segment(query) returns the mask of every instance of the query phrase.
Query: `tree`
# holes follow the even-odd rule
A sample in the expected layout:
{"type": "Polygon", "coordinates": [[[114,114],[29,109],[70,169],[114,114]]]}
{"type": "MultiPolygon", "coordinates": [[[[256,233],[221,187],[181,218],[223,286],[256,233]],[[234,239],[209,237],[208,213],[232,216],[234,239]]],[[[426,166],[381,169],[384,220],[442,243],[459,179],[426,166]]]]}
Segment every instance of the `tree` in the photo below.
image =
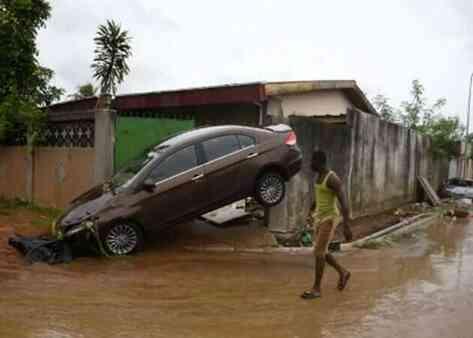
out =
{"type": "Polygon", "coordinates": [[[402,108],[401,113],[401,119],[405,127],[421,131],[429,128],[429,124],[433,121],[434,118],[446,104],[446,100],[443,98],[438,99],[432,106],[428,106],[427,100],[425,96],[425,89],[419,80],[413,80],[410,93],[412,98],[408,101],[404,101],[400,104],[402,108]]]}
{"type": "Polygon", "coordinates": [[[90,82],[86,83],[77,87],[77,92],[71,95],[68,96],[72,98],[72,99],[77,100],[96,96],[97,90],[97,88],[90,82]]]}
{"type": "Polygon", "coordinates": [[[380,114],[381,119],[382,119],[389,122],[393,122],[393,123],[398,121],[398,114],[394,108],[394,107],[389,104],[389,99],[383,95],[382,94],[378,94],[378,95],[374,97],[373,102],[374,105],[380,114]]]}
{"type": "Polygon", "coordinates": [[[100,96],[116,94],[118,85],[123,82],[124,78],[129,72],[127,61],[132,54],[130,45],[131,37],[129,37],[128,32],[121,29],[121,26],[112,20],[107,20],[106,24],[98,26],[98,31],[94,40],[96,45],[94,61],[91,66],[94,71],[94,78],[100,82],[100,96]]]}
{"type": "Polygon", "coordinates": [[[423,134],[431,136],[432,142],[432,148],[434,155],[438,157],[451,158],[456,156],[457,147],[457,143],[463,139],[464,128],[462,127],[458,118],[446,118],[441,115],[441,110],[445,106],[446,102],[445,98],[437,99],[433,105],[428,105],[428,101],[425,95],[425,88],[419,80],[413,80],[410,92],[411,96],[410,100],[401,102],[401,109],[396,109],[389,105],[389,99],[382,95],[377,95],[373,100],[374,104],[380,113],[382,118],[392,122],[392,118],[399,119],[405,127],[413,129],[423,134]]]}
{"type": "Polygon", "coordinates": [[[444,157],[450,159],[455,157],[457,149],[457,143],[463,139],[464,128],[462,127],[458,118],[447,118],[438,116],[434,116],[431,120],[428,126],[424,128],[423,132],[431,137],[432,141],[432,147],[434,154],[438,157],[444,157]]]}
{"type": "Polygon", "coordinates": [[[0,52],[0,142],[11,141],[25,136],[30,149],[37,137],[41,123],[38,122],[46,117],[44,110],[40,109],[46,107],[59,98],[63,94],[63,90],[50,84],[54,73],[53,71],[40,65],[37,59],[38,52],[36,42],[37,34],[40,28],[44,27],[46,21],[49,17],[51,8],[47,0],[0,0],[0,52]]]}

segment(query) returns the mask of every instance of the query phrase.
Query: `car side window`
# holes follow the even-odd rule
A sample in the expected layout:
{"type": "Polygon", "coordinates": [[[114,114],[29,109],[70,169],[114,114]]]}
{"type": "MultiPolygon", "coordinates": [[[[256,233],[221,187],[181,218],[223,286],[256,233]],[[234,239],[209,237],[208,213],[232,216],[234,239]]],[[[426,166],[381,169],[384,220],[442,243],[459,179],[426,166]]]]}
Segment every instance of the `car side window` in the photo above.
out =
{"type": "Polygon", "coordinates": [[[240,141],[241,148],[247,148],[255,145],[256,143],[255,139],[252,137],[245,135],[238,135],[239,143],[240,141]]]}
{"type": "Polygon", "coordinates": [[[167,157],[167,158],[150,172],[149,178],[156,182],[156,183],[176,175],[185,171],[189,170],[198,165],[198,163],[194,145],[192,145],[176,152],[167,157]]]}
{"type": "Polygon", "coordinates": [[[236,151],[240,150],[240,144],[238,140],[236,135],[228,135],[224,136],[216,137],[202,142],[202,144],[207,160],[210,161],[224,156],[236,151]]]}

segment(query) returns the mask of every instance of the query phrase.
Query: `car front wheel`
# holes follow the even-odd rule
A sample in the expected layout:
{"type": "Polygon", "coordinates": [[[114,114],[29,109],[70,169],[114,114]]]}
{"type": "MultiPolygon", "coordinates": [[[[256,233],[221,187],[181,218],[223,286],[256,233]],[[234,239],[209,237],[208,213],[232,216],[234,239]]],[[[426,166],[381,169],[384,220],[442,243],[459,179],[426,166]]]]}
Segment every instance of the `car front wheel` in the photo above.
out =
{"type": "Polygon", "coordinates": [[[257,181],[256,186],[255,197],[259,203],[266,207],[271,207],[276,205],[280,203],[284,197],[285,193],[285,181],[283,177],[278,173],[274,172],[268,172],[261,175],[257,181]]]}
{"type": "Polygon", "coordinates": [[[124,221],[125,222],[118,223],[111,226],[106,233],[103,239],[104,248],[109,254],[119,256],[131,254],[142,249],[144,242],[143,235],[142,231],[140,227],[132,223],[124,221]]]}

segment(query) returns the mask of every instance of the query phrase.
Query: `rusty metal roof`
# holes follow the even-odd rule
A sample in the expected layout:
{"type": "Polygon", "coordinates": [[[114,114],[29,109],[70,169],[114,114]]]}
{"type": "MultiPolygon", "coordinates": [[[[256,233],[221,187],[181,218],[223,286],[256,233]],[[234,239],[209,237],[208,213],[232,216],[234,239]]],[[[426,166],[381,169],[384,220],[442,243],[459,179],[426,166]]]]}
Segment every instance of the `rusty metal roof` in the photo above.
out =
{"type": "MultiPolygon", "coordinates": [[[[119,111],[160,108],[165,107],[191,106],[213,104],[253,103],[266,101],[271,96],[298,94],[324,90],[341,90],[353,104],[357,108],[371,114],[378,114],[355,81],[351,80],[330,80],[326,81],[303,81],[269,82],[258,82],[194,88],[127,94],[117,95],[112,103],[113,107],[119,111]]],[[[95,107],[96,97],[86,99],[67,101],[50,106],[50,115],[63,115],[69,112],[89,111],[95,107]]]]}

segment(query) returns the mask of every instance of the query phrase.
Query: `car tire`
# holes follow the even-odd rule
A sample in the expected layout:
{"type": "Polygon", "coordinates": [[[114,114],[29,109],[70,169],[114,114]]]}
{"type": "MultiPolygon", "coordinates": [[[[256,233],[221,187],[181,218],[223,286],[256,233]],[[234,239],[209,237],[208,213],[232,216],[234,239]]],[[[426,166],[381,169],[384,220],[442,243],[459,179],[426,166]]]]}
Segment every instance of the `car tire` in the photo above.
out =
{"type": "Polygon", "coordinates": [[[285,180],[282,175],[274,171],[270,171],[263,174],[257,179],[255,191],[255,197],[258,202],[265,207],[273,207],[281,202],[285,195],[285,180]]]}
{"type": "Polygon", "coordinates": [[[142,250],[144,245],[144,238],[142,229],[137,225],[128,221],[123,221],[112,225],[107,230],[102,239],[103,246],[107,253],[114,256],[120,256],[129,255],[142,250]]]}

